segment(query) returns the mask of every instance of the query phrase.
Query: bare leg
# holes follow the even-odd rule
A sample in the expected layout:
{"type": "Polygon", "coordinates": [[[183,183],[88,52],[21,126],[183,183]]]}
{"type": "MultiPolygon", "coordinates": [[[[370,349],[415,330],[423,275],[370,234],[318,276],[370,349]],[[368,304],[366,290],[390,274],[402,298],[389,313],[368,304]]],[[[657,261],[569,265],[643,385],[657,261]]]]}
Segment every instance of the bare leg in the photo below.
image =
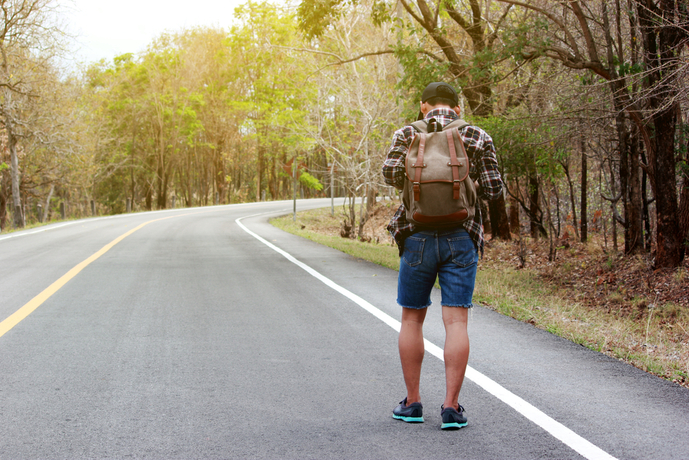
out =
{"type": "Polygon", "coordinates": [[[452,407],[458,410],[458,399],[465,375],[470,349],[467,327],[468,317],[468,308],[442,306],[442,312],[443,320],[446,332],[446,337],[444,349],[444,354],[446,378],[446,394],[444,407],[452,407]]]}
{"type": "Polygon", "coordinates": [[[403,308],[401,326],[399,337],[399,350],[404,378],[407,389],[407,405],[416,402],[420,402],[420,394],[419,390],[422,361],[424,356],[423,324],[426,314],[426,309],[415,310],[415,309],[403,308]]]}

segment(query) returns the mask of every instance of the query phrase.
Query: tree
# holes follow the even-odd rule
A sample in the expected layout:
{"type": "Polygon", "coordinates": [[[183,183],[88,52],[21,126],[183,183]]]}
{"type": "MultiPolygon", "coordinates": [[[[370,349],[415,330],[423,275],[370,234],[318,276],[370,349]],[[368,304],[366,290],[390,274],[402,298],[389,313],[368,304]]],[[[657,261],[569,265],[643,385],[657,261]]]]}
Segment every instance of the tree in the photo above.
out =
{"type": "Polygon", "coordinates": [[[637,145],[630,136],[625,113],[632,122],[641,137],[649,162],[643,166],[648,172],[656,203],[657,224],[656,239],[656,267],[674,267],[680,264],[684,256],[683,241],[686,235],[680,235],[678,216],[675,147],[678,101],[677,94],[678,70],[687,40],[688,20],[687,3],[670,0],[630,0],[626,6],[619,0],[613,3],[605,1],[568,1],[548,2],[541,0],[521,1],[499,0],[504,3],[536,13],[530,28],[521,29],[521,54],[524,59],[546,58],[555,60],[572,69],[583,70],[607,82],[617,114],[616,121],[621,162],[620,183],[625,204],[625,243],[629,253],[644,243],[641,234],[641,197],[638,177],[639,155],[632,152],[632,146],[637,145]],[[637,62],[639,34],[642,45],[643,62],[637,62]]]}
{"type": "Polygon", "coordinates": [[[237,10],[238,19],[243,23],[233,29],[229,41],[230,51],[241,64],[236,68],[234,77],[245,82],[243,92],[239,94],[235,103],[246,115],[242,129],[251,135],[255,144],[257,158],[256,167],[256,199],[260,200],[265,189],[274,200],[280,196],[280,181],[288,178],[280,175],[283,165],[306,151],[311,142],[299,127],[307,123],[305,109],[309,102],[317,98],[316,89],[306,77],[311,71],[303,62],[304,56],[298,49],[302,47],[294,15],[267,3],[256,3],[250,2],[237,10]]]}
{"type": "Polygon", "coordinates": [[[374,41],[384,44],[393,44],[395,39],[394,28],[389,24],[384,24],[378,29],[371,24],[366,13],[371,7],[368,3],[351,9],[348,14],[335,20],[334,26],[312,41],[309,53],[314,57],[319,70],[311,77],[320,89],[318,96],[308,104],[313,131],[309,134],[327,156],[327,163],[335,164],[340,182],[346,190],[348,201],[346,207],[342,236],[363,238],[363,227],[368,217],[365,210],[373,205],[379,188],[384,185],[380,172],[380,168],[387,152],[393,132],[401,123],[398,96],[395,86],[399,72],[397,61],[391,53],[368,53],[368,44],[374,41]],[[358,220],[355,206],[357,197],[361,197],[358,220]],[[368,206],[362,206],[365,198],[368,206]]]}
{"type": "MultiPolygon", "coordinates": [[[[488,1],[469,0],[468,4],[451,0],[442,0],[435,3],[424,0],[399,0],[404,11],[395,10],[392,3],[377,1],[371,4],[371,10],[374,21],[380,24],[387,22],[399,24],[400,40],[396,47],[396,53],[406,72],[406,84],[420,92],[429,81],[446,79],[458,85],[468,102],[473,116],[484,117],[494,114],[493,86],[500,77],[496,77],[494,65],[497,60],[494,48],[498,42],[499,33],[511,10],[511,6],[500,9],[488,1]],[[471,49],[470,53],[461,53],[458,49],[471,49]]],[[[343,0],[303,0],[299,7],[300,25],[308,37],[317,37],[333,25],[334,19],[349,11],[350,3],[343,0]]],[[[490,216],[493,235],[510,240],[510,234],[504,198],[490,203],[490,216]]],[[[414,99],[418,92],[412,91],[414,99]]]]}
{"type": "Polygon", "coordinates": [[[61,42],[63,35],[55,21],[56,5],[53,0],[0,0],[0,14],[3,20],[0,29],[0,117],[7,136],[7,145],[10,156],[11,188],[13,207],[14,225],[19,228],[24,226],[23,210],[21,201],[18,147],[22,139],[30,135],[32,127],[25,123],[23,112],[31,100],[41,96],[42,84],[40,78],[51,65],[51,60],[63,52],[61,42]]]}

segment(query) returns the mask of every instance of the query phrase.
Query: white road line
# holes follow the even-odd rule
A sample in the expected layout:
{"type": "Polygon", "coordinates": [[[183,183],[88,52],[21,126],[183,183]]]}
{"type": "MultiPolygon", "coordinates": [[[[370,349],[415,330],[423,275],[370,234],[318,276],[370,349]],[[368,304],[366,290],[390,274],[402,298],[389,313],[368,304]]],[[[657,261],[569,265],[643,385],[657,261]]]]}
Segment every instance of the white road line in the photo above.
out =
{"type": "MultiPolygon", "coordinates": [[[[535,407],[488,377],[469,366],[466,372],[466,377],[480,387],[514,409],[519,413],[546,431],[572,449],[587,459],[592,460],[616,460],[615,458],[535,407]]],[[[255,238],[336,291],[348,298],[398,332],[401,326],[400,322],[391,317],[362,298],[344,288],[297,259],[290,254],[274,245],[250,230],[240,222],[244,219],[256,215],[241,217],[235,221],[244,231],[255,238]]],[[[442,348],[424,339],[426,350],[440,360],[444,360],[442,348]]]]}
{"type": "Polygon", "coordinates": [[[74,221],[66,223],[57,225],[52,225],[48,227],[44,227],[37,230],[18,233],[11,234],[4,236],[0,237],[0,241],[13,238],[30,235],[43,232],[50,230],[59,228],[75,224],[79,221],[74,221]]]}

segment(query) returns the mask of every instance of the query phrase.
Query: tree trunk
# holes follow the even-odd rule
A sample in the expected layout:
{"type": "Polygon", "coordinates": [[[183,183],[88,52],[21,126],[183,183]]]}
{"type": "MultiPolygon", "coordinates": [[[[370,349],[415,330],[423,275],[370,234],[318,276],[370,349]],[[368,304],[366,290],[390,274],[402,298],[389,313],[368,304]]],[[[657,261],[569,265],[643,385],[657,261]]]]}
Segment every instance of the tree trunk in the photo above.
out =
{"type": "Polygon", "coordinates": [[[5,227],[6,223],[7,215],[7,201],[8,195],[5,186],[3,182],[3,175],[1,170],[0,172],[0,232],[2,232],[5,227]]]}
{"type": "Polygon", "coordinates": [[[683,175],[683,185],[680,197],[679,219],[680,223],[680,234],[684,240],[685,254],[689,245],[689,172],[685,171],[683,175]]]}
{"type": "Polygon", "coordinates": [[[655,142],[656,148],[654,165],[656,188],[657,246],[655,268],[669,268],[679,266],[683,260],[685,250],[684,245],[684,235],[680,235],[679,216],[679,211],[677,203],[674,142],[676,119],[675,107],[661,112],[654,116],[655,136],[655,142]]]}
{"type": "Polygon", "coordinates": [[[689,244],[689,136],[686,136],[689,132],[689,123],[682,123],[683,133],[686,137],[683,138],[685,146],[685,158],[681,165],[682,188],[680,194],[679,220],[680,226],[680,235],[684,237],[685,253],[689,244]]]}
{"type": "Polygon", "coordinates": [[[484,232],[493,234],[492,226],[492,222],[490,216],[490,214],[486,200],[480,199],[478,201],[481,213],[483,226],[484,226],[484,232]]]}
{"type": "Polygon", "coordinates": [[[494,239],[496,237],[506,241],[511,241],[510,223],[507,214],[505,198],[503,192],[498,199],[489,201],[489,211],[491,222],[491,234],[494,239]]]}
{"type": "Polygon", "coordinates": [[[367,214],[371,214],[376,204],[376,200],[378,192],[377,188],[371,182],[367,187],[367,193],[366,206],[367,214]]]}
{"type": "Polygon", "coordinates": [[[547,232],[541,230],[543,226],[540,217],[542,213],[541,212],[539,202],[539,186],[538,179],[533,175],[529,177],[529,198],[530,220],[530,232],[532,238],[537,239],[540,234],[547,237],[547,232]]]}
{"type": "Polygon", "coordinates": [[[509,224],[511,232],[513,232],[519,235],[520,233],[520,226],[519,205],[518,201],[514,197],[510,197],[509,200],[510,204],[509,211],[509,224]]]}
{"type": "Polygon", "coordinates": [[[146,204],[146,208],[149,212],[152,208],[152,187],[149,183],[149,185],[146,192],[146,198],[145,200],[146,204]]]}
{"type": "Polygon", "coordinates": [[[679,25],[687,21],[686,7],[680,8],[675,0],[661,0],[655,3],[648,0],[636,0],[637,11],[643,36],[644,52],[644,60],[647,75],[644,81],[651,93],[649,104],[649,110],[655,111],[653,116],[654,138],[649,150],[649,165],[652,185],[656,203],[656,247],[655,268],[670,268],[679,266],[684,258],[684,235],[680,235],[679,212],[677,197],[676,161],[674,147],[677,120],[678,88],[680,84],[677,71],[684,43],[689,33],[679,25]]]}
{"type": "Polygon", "coordinates": [[[163,168],[160,163],[157,172],[157,198],[156,196],[157,209],[164,209],[165,207],[164,182],[164,172],[163,168]]]}
{"type": "Polygon", "coordinates": [[[23,228],[25,225],[23,211],[21,204],[20,187],[20,176],[18,158],[16,149],[17,139],[14,133],[12,123],[5,119],[5,124],[11,160],[11,165],[10,169],[12,184],[13,210],[13,219],[15,228],[23,228]]]}
{"type": "Polygon", "coordinates": [[[570,175],[568,167],[565,167],[565,173],[567,178],[569,191],[570,199],[572,210],[572,222],[576,238],[580,239],[579,227],[577,226],[578,218],[576,208],[576,201],[573,182],[570,175]]]}
{"type": "Polygon", "coordinates": [[[641,212],[638,150],[635,145],[634,138],[630,136],[629,130],[620,100],[616,104],[618,112],[616,123],[620,156],[620,167],[619,171],[621,196],[624,213],[624,232],[625,254],[632,254],[637,253],[643,250],[643,244],[641,218],[641,212]]]}
{"type": "Polygon", "coordinates": [[[225,204],[226,188],[226,175],[224,157],[223,152],[224,146],[224,142],[221,138],[217,143],[217,147],[214,152],[215,152],[215,167],[214,176],[216,185],[216,189],[219,195],[221,202],[220,204],[225,204]]]}
{"type": "MultiPolygon", "coordinates": [[[[279,188],[278,179],[278,174],[276,160],[275,156],[271,155],[269,163],[270,169],[269,168],[268,186],[269,192],[273,200],[279,199],[278,194],[278,186],[279,188]]],[[[298,177],[299,172],[297,169],[295,173],[298,177]]]]}
{"type": "MultiPolygon", "coordinates": [[[[630,157],[629,168],[629,192],[628,209],[626,213],[625,219],[628,223],[628,234],[629,248],[625,251],[628,253],[635,253],[644,251],[643,226],[642,210],[643,206],[642,199],[640,173],[641,169],[638,136],[638,129],[633,129],[629,146],[630,157]]],[[[627,240],[625,244],[627,248],[627,240]]]]}
{"type": "MultiPolygon", "coordinates": [[[[366,186],[361,198],[361,203],[359,211],[359,223],[357,233],[357,237],[359,240],[363,240],[363,229],[368,218],[368,213],[364,210],[366,210],[368,206],[368,202],[365,207],[364,201],[368,195],[368,186],[366,186]]],[[[355,197],[354,203],[356,203],[356,199],[355,197]]]]}
{"type": "Polygon", "coordinates": [[[46,199],[45,206],[43,211],[43,215],[41,217],[41,223],[49,221],[48,220],[50,209],[50,201],[52,197],[54,190],[54,185],[51,185],[51,187],[48,195],[46,199]]]}
{"type": "MultiPolygon", "coordinates": [[[[649,207],[650,201],[648,198],[648,184],[649,180],[646,168],[642,169],[641,190],[641,202],[642,226],[645,236],[644,244],[646,252],[650,252],[652,245],[652,238],[651,223],[649,207]]],[[[643,163],[647,165],[647,159],[641,144],[640,142],[639,145],[640,158],[643,163]]]]}
{"type": "Polygon", "coordinates": [[[257,166],[258,170],[257,173],[256,196],[256,201],[259,202],[261,201],[261,197],[263,185],[264,160],[264,149],[260,144],[258,147],[258,162],[257,166]]]}
{"type": "Polygon", "coordinates": [[[581,168],[581,193],[580,216],[581,221],[580,226],[580,241],[583,243],[587,242],[588,236],[588,227],[587,204],[588,184],[587,186],[588,175],[587,157],[585,147],[585,141],[583,135],[580,138],[581,168]]]}

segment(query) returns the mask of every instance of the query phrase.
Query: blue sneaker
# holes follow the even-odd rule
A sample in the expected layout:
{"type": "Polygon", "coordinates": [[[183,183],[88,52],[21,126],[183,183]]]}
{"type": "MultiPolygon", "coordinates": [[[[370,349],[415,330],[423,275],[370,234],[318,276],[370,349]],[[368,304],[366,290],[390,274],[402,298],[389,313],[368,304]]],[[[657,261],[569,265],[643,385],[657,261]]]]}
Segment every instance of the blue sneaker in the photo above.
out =
{"type": "Polygon", "coordinates": [[[423,423],[424,421],[422,414],[423,410],[422,404],[419,401],[406,406],[407,398],[405,398],[393,411],[393,418],[406,422],[411,423],[423,423]]]}
{"type": "Polygon", "coordinates": [[[451,407],[445,408],[441,405],[441,414],[442,422],[441,429],[446,430],[455,430],[467,426],[467,419],[464,415],[464,408],[459,404],[459,411],[458,411],[451,407]]]}

